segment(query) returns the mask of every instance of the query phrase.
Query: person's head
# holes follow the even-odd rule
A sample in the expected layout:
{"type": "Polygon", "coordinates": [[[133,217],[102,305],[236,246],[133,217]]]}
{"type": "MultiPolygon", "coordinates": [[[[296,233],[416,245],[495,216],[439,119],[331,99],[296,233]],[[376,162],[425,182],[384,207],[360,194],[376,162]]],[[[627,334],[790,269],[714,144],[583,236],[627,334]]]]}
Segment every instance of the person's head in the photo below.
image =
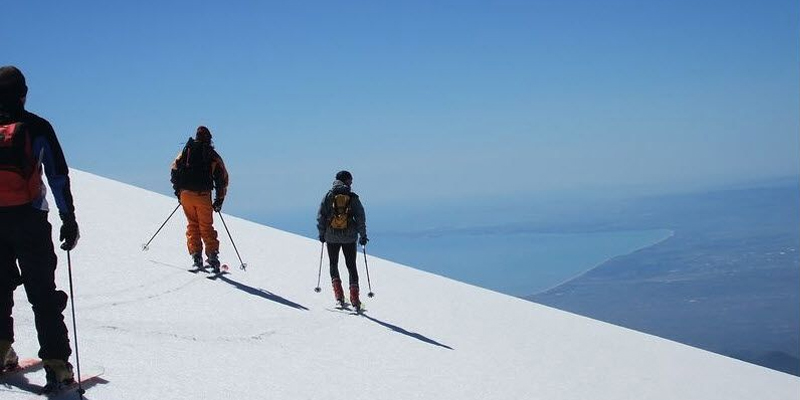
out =
{"type": "Polygon", "coordinates": [[[205,143],[211,143],[212,135],[210,131],[207,127],[201,125],[201,126],[198,127],[196,131],[195,140],[205,143]]]}
{"type": "Polygon", "coordinates": [[[0,103],[9,106],[22,106],[25,102],[28,90],[25,78],[21,71],[17,68],[13,66],[4,66],[0,68],[0,103]]]}
{"type": "Polygon", "coordinates": [[[349,171],[343,170],[341,171],[340,171],[336,174],[335,179],[344,183],[349,186],[352,185],[353,178],[351,173],[349,171]]]}

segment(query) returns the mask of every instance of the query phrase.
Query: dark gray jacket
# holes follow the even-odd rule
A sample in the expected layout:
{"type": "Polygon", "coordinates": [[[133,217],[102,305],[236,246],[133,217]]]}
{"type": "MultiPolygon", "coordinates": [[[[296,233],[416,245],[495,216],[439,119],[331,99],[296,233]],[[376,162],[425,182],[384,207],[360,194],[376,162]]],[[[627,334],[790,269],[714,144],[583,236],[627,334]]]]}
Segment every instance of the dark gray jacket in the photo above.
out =
{"type": "Polygon", "coordinates": [[[353,243],[357,241],[359,235],[363,238],[367,238],[365,212],[362,204],[357,194],[353,193],[349,186],[338,180],[334,180],[332,189],[323,197],[317,215],[317,226],[320,237],[324,237],[325,241],[329,243],[353,243]],[[332,202],[333,197],[338,194],[346,194],[350,195],[350,219],[347,229],[340,230],[331,228],[329,225],[333,212],[332,202]]]}

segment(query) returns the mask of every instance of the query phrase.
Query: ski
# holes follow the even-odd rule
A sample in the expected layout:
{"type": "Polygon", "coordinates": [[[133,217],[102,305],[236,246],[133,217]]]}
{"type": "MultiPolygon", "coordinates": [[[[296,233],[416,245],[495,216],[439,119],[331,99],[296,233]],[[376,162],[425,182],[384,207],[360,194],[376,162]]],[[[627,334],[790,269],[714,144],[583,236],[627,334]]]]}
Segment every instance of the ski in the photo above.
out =
{"type": "Polygon", "coordinates": [[[221,277],[221,276],[229,274],[229,272],[227,271],[221,271],[217,272],[213,272],[208,276],[205,278],[211,280],[215,280],[221,277]]]}
{"type": "Polygon", "coordinates": [[[74,381],[68,384],[54,385],[45,385],[37,394],[36,399],[44,397],[50,399],[57,399],[76,398],[72,395],[77,394],[79,398],[83,398],[83,395],[86,389],[99,383],[101,384],[107,382],[100,377],[105,372],[103,367],[92,367],[92,371],[82,374],[79,381],[74,381]]]}
{"type": "Polygon", "coordinates": [[[363,306],[363,302],[358,306],[353,306],[352,304],[344,302],[340,302],[336,308],[340,310],[352,311],[352,312],[360,314],[361,313],[365,311],[366,311],[363,306]]]}
{"type": "Polygon", "coordinates": [[[11,369],[6,369],[0,372],[0,385],[12,387],[10,391],[15,392],[33,394],[32,399],[74,399],[82,396],[83,393],[77,393],[80,387],[87,388],[106,381],[99,377],[104,373],[104,368],[100,367],[91,367],[89,373],[84,373],[80,378],[81,385],[76,381],[65,385],[59,385],[56,387],[49,385],[40,386],[29,382],[29,377],[20,377],[17,375],[36,372],[43,368],[43,364],[42,360],[33,358],[20,359],[17,366],[11,369]]]}
{"type": "Polygon", "coordinates": [[[82,399],[85,388],[82,392],[80,386],[93,385],[94,381],[99,381],[103,372],[95,374],[85,374],[81,376],[80,381],[81,385],[76,381],[66,384],[52,386],[48,385],[45,385],[38,394],[37,398],[43,396],[49,399],[67,398],[72,393],[79,394],[82,399]]]}
{"type": "Polygon", "coordinates": [[[205,268],[194,267],[196,268],[188,269],[187,271],[192,273],[197,274],[201,272],[208,273],[210,272],[205,268]]]}
{"type": "Polygon", "coordinates": [[[42,361],[39,359],[28,358],[24,359],[20,359],[17,365],[13,367],[4,369],[0,373],[0,382],[3,382],[7,378],[16,374],[24,373],[29,371],[36,370],[42,368],[42,361]]]}
{"type": "Polygon", "coordinates": [[[338,303],[332,308],[325,308],[329,311],[352,315],[362,315],[366,310],[363,305],[363,302],[359,308],[353,308],[351,304],[347,303],[338,303]]]}
{"type": "Polygon", "coordinates": [[[205,277],[210,280],[215,280],[222,276],[223,275],[229,274],[228,267],[226,264],[222,264],[218,270],[214,271],[213,272],[213,267],[209,266],[209,268],[212,268],[212,272],[211,270],[209,277],[205,277]]]}

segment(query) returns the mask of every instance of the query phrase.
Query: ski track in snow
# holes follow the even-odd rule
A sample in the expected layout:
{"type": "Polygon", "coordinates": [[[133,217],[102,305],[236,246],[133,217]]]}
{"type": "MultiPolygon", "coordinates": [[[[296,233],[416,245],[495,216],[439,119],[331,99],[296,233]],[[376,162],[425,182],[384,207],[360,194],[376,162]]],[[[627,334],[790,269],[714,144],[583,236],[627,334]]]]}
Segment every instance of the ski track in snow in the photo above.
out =
{"type": "MultiPolygon", "coordinates": [[[[193,277],[188,279],[181,279],[180,285],[169,287],[171,288],[159,292],[141,296],[133,297],[132,298],[120,301],[112,301],[100,302],[90,305],[83,306],[82,309],[89,310],[100,309],[110,307],[114,307],[145,301],[154,300],[166,295],[172,294],[182,290],[192,285],[199,283],[202,277],[193,277]]],[[[124,290],[116,292],[117,296],[121,293],[128,292],[138,289],[142,289],[149,286],[144,284],[124,290]]],[[[93,297],[104,297],[99,295],[93,297]]]]}
{"type": "Polygon", "coordinates": [[[262,332],[254,335],[246,336],[215,336],[203,337],[192,335],[181,335],[170,332],[131,329],[114,326],[100,326],[99,329],[115,332],[155,337],[163,337],[187,341],[196,342],[214,343],[223,342],[233,343],[246,342],[258,342],[276,334],[278,332],[273,330],[262,332]]]}

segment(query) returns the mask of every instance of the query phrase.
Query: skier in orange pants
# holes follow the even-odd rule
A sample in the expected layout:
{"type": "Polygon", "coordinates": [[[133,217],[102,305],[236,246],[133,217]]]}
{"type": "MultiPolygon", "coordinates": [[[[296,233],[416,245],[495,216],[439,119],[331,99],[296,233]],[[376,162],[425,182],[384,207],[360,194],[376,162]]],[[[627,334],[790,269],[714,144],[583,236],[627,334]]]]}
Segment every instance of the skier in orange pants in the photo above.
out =
{"type": "Polygon", "coordinates": [[[220,267],[219,254],[219,242],[217,238],[217,233],[213,226],[213,211],[220,211],[227,191],[228,179],[228,174],[222,159],[214,149],[211,139],[211,132],[204,126],[199,126],[195,138],[190,138],[184,148],[172,164],[171,173],[171,180],[176,195],[180,201],[188,221],[186,237],[188,250],[193,259],[194,267],[203,268],[203,249],[204,245],[208,263],[217,274],[220,267]],[[215,198],[212,203],[212,190],[216,191],[215,198]]]}

